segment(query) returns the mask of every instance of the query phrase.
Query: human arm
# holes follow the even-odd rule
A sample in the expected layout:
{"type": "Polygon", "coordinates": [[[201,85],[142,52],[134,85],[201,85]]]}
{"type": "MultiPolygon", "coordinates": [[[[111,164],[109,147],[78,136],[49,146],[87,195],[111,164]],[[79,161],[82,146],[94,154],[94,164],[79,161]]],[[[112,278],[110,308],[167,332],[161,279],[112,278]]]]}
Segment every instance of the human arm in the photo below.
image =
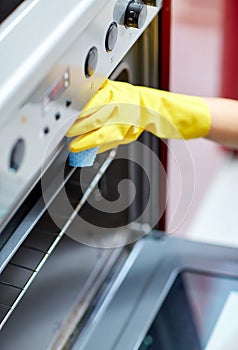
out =
{"type": "Polygon", "coordinates": [[[132,85],[127,83],[117,82],[107,80],[100,89],[85,107],[74,124],[68,132],[67,136],[73,139],[69,144],[69,151],[75,153],[91,148],[99,147],[99,153],[117,146],[123,144],[131,142],[137,139],[144,130],[148,131],[161,138],[169,138],[186,139],[206,136],[210,128],[210,113],[207,105],[203,99],[199,97],[176,94],[156,89],[132,85]]]}
{"type": "Polygon", "coordinates": [[[144,87],[136,86],[129,84],[107,80],[102,87],[90,101],[80,115],[78,119],[68,132],[68,136],[73,138],[69,145],[70,152],[78,152],[95,146],[99,147],[99,153],[114,147],[120,144],[127,143],[136,140],[143,131],[146,130],[161,138],[168,138],[187,139],[199,137],[207,137],[208,139],[227,144],[234,145],[238,140],[236,136],[238,130],[235,126],[238,121],[235,117],[238,103],[235,101],[210,98],[204,98],[172,93],[144,87]]]}
{"type": "Polygon", "coordinates": [[[210,111],[211,121],[211,126],[208,134],[206,139],[217,142],[226,146],[234,148],[238,148],[238,101],[229,99],[219,98],[204,98],[205,103],[207,104],[210,111]]]}

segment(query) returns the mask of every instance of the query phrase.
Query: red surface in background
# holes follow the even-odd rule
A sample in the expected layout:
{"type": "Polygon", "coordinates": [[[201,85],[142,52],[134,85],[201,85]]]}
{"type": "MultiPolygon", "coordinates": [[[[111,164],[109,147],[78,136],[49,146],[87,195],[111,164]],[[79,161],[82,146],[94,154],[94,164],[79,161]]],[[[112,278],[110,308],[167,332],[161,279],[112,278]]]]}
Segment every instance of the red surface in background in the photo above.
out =
{"type": "MultiPolygon", "coordinates": [[[[159,67],[159,88],[163,90],[169,90],[169,85],[170,63],[170,56],[171,22],[171,0],[164,0],[162,9],[160,13],[159,30],[159,50],[160,54],[159,67]]],[[[160,208],[164,208],[166,201],[166,179],[161,173],[160,180],[160,196],[159,200],[160,204],[160,208]]],[[[167,169],[167,147],[165,141],[161,142],[160,140],[159,157],[162,165],[165,170],[167,169]]],[[[161,230],[165,230],[166,216],[166,211],[162,215],[156,228],[161,230]]]]}
{"type": "Polygon", "coordinates": [[[222,73],[221,96],[227,98],[238,99],[238,42],[237,38],[238,30],[238,0],[229,0],[224,2],[224,20],[223,43],[223,52],[222,73]]]}
{"type": "MultiPolygon", "coordinates": [[[[221,87],[221,96],[227,98],[238,99],[238,42],[237,38],[238,30],[238,0],[228,0],[230,1],[225,1],[224,5],[223,44],[222,76],[221,87]]],[[[238,151],[230,149],[225,148],[225,150],[234,152],[234,154],[238,154],[238,151]]]]}

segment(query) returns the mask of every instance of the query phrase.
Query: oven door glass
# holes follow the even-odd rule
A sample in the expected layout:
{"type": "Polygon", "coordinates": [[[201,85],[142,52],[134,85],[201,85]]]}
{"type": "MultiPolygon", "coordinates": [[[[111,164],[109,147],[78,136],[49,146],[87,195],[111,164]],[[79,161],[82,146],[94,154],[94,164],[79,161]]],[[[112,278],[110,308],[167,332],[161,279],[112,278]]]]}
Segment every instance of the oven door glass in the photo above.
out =
{"type": "Polygon", "coordinates": [[[238,329],[237,317],[238,307],[238,281],[237,279],[212,275],[208,275],[191,272],[183,272],[178,275],[163,304],[138,350],[198,350],[237,349],[238,329]]]}

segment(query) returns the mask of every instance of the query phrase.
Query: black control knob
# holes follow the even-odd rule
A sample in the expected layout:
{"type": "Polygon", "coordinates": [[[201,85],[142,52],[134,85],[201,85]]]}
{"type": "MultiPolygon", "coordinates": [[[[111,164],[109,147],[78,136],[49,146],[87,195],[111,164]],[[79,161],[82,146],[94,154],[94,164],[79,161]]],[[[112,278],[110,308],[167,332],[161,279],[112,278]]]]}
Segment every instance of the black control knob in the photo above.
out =
{"type": "Polygon", "coordinates": [[[22,164],[25,152],[25,143],[23,139],[21,138],[17,140],[12,149],[10,157],[10,162],[9,167],[10,165],[10,171],[13,173],[17,172],[21,165],[22,164]]]}
{"type": "Polygon", "coordinates": [[[147,14],[147,8],[145,4],[141,2],[137,2],[133,0],[129,2],[127,8],[126,7],[125,22],[125,26],[130,27],[138,28],[138,29],[142,28],[146,20],[147,14]]]}

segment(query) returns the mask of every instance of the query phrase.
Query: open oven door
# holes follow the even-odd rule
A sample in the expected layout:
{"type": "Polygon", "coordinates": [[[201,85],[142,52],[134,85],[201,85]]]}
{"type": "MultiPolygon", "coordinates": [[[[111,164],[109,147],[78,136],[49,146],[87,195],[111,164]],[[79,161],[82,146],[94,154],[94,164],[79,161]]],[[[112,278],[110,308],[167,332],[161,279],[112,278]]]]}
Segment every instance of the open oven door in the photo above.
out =
{"type": "Polygon", "coordinates": [[[95,312],[94,317],[82,333],[72,350],[92,350],[97,348],[111,350],[173,350],[200,350],[237,349],[238,278],[238,258],[237,249],[214,246],[165,236],[158,231],[154,231],[148,236],[137,243],[132,252],[109,295],[95,312]]]}

